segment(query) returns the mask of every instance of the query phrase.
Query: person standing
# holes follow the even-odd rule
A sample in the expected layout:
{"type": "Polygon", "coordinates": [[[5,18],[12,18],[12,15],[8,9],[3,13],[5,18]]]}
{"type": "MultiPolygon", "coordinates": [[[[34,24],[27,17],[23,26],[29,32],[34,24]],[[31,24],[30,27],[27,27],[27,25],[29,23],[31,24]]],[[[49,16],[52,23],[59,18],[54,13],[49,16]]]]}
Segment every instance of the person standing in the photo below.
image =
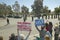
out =
{"type": "Polygon", "coordinates": [[[59,29],[57,24],[56,24],[54,29],[55,33],[54,37],[55,35],[55,39],[53,40],[58,40],[59,33],[59,29]]]}
{"type": "Polygon", "coordinates": [[[41,39],[42,40],[44,40],[44,37],[46,33],[46,30],[44,30],[45,26],[41,26],[41,30],[36,26],[35,26],[39,33],[39,35],[41,39]]]}
{"type": "Polygon", "coordinates": [[[52,22],[48,22],[50,23],[45,23],[46,29],[46,30],[50,32],[51,36],[52,36],[52,29],[53,25],[52,22]]]}
{"type": "Polygon", "coordinates": [[[49,28],[48,23],[45,23],[46,30],[49,31],[49,28]]]}
{"type": "Polygon", "coordinates": [[[52,40],[52,37],[49,31],[46,31],[46,35],[48,35],[50,40],[52,40]]]}
{"type": "Polygon", "coordinates": [[[60,40],[60,35],[59,33],[58,40],[60,40]]]}
{"type": "Polygon", "coordinates": [[[34,20],[34,16],[32,14],[32,22],[34,20]]]}
{"type": "Polygon", "coordinates": [[[53,26],[52,22],[49,22],[49,31],[52,37],[52,30],[53,26]]]}
{"type": "Polygon", "coordinates": [[[24,23],[27,19],[27,15],[24,15],[23,17],[24,23]]]}
{"type": "Polygon", "coordinates": [[[29,37],[32,30],[30,28],[29,32],[25,38],[25,35],[23,34],[18,35],[16,39],[20,40],[28,40],[29,37]],[[18,38],[19,38],[20,39],[18,39],[18,38]]]}
{"type": "Polygon", "coordinates": [[[9,19],[7,17],[7,24],[9,24],[9,19]]]}
{"type": "Polygon", "coordinates": [[[16,38],[14,33],[12,33],[9,39],[10,40],[15,40],[15,38],[16,38]]]}

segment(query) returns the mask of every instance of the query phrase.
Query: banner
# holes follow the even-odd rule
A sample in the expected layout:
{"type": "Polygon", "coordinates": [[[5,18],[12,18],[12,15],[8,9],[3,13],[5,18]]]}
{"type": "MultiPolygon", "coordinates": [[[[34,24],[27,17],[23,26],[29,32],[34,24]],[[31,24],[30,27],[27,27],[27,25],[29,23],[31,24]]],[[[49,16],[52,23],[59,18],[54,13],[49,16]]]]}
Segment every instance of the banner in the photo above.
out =
{"type": "Polygon", "coordinates": [[[27,22],[18,22],[17,25],[18,29],[22,31],[27,31],[31,30],[31,23],[27,22]]]}
{"type": "Polygon", "coordinates": [[[44,26],[44,19],[36,19],[35,22],[35,26],[44,26]]]}

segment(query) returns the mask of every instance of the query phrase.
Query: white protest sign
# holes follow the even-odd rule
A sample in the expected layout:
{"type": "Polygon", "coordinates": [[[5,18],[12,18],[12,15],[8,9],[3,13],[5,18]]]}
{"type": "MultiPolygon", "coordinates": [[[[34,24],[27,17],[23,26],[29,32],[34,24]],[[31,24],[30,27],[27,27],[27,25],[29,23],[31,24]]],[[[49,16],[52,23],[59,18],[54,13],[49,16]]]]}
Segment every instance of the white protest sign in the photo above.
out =
{"type": "Polygon", "coordinates": [[[18,22],[17,25],[18,29],[22,31],[27,31],[31,30],[31,23],[27,22],[18,22]]]}

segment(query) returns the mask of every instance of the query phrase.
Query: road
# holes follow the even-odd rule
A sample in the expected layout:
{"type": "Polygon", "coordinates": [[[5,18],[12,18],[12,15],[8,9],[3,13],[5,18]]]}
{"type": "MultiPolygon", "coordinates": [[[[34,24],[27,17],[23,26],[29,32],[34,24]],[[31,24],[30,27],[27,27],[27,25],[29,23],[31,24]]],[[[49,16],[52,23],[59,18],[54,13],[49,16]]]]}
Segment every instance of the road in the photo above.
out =
{"type": "MultiPolygon", "coordinates": [[[[17,22],[22,22],[23,20],[23,18],[21,19],[9,18],[10,22],[9,26],[8,24],[7,26],[6,19],[2,19],[2,21],[0,18],[0,36],[4,36],[3,37],[4,40],[8,40],[10,35],[12,34],[10,33],[15,33],[16,36],[17,34],[17,22]]],[[[32,30],[30,35],[28,39],[28,40],[32,40],[35,39],[34,35],[38,35],[38,31],[36,29],[34,23],[36,22],[34,20],[32,23],[31,18],[32,17],[28,17],[27,22],[31,22],[31,24],[32,30]]],[[[60,22],[56,19],[47,19],[47,20],[45,19],[46,22],[48,20],[54,22],[53,23],[54,26],[56,22],[57,23],[60,22]]],[[[24,34],[26,38],[26,34],[27,35],[29,31],[20,31],[20,34],[24,34]]],[[[53,39],[51,40],[54,40],[54,36],[53,35],[53,39]]],[[[37,18],[33,19],[35,20],[37,18]]],[[[53,33],[54,34],[54,30],[53,33]]],[[[54,28],[54,27],[53,26],[53,28],[54,28]]]]}

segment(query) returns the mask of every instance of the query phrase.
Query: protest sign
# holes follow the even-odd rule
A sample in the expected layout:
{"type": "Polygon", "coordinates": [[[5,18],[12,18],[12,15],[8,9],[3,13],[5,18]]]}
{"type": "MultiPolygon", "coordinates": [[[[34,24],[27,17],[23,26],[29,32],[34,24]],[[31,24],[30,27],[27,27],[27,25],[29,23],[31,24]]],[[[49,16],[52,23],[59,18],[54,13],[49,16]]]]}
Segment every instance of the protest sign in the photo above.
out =
{"type": "Polygon", "coordinates": [[[27,22],[18,22],[17,25],[18,29],[22,31],[27,31],[31,30],[31,23],[27,22]]]}
{"type": "Polygon", "coordinates": [[[36,19],[35,22],[35,26],[43,26],[44,24],[44,19],[36,19]]]}

